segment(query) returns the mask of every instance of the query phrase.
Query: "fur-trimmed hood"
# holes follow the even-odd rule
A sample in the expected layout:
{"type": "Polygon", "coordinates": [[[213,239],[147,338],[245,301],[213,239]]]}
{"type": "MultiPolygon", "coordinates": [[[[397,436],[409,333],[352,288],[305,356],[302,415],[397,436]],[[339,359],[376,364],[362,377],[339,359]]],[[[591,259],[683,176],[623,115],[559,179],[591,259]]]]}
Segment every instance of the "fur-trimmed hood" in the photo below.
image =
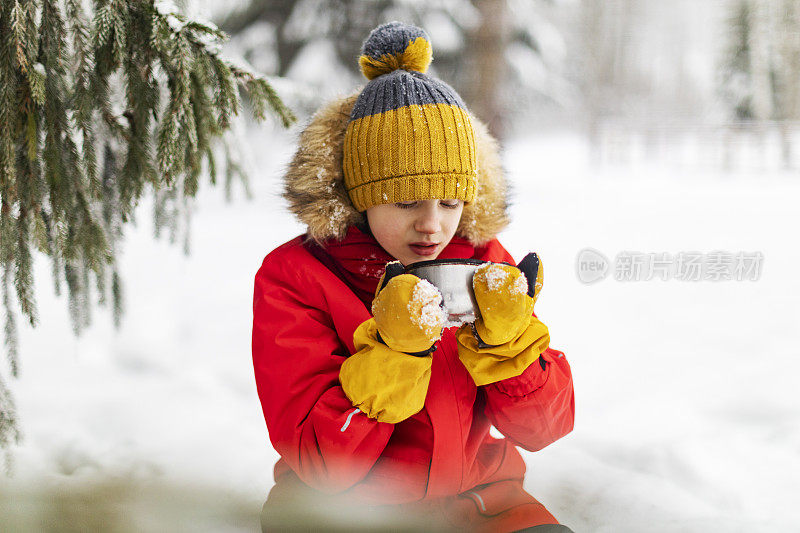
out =
{"type": "MultiPolygon", "coordinates": [[[[300,135],[298,148],[286,172],[283,197],[288,200],[290,209],[308,228],[308,236],[320,243],[333,239],[342,240],[349,226],[365,223],[365,216],[354,208],[344,186],[342,164],[345,133],[351,112],[359,93],[333,101],[320,108],[300,135]]],[[[465,205],[457,233],[479,247],[494,238],[509,222],[507,210],[507,188],[496,142],[483,123],[471,116],[475,136],[478,171],[476,199],[465,205]]]]}

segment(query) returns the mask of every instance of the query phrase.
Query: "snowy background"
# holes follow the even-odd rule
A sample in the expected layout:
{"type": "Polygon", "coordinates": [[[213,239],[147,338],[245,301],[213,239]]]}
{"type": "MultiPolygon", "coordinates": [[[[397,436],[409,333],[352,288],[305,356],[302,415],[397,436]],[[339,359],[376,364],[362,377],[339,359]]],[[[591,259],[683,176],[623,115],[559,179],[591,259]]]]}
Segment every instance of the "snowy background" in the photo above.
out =
{"type": "MultiPolygon", "coordinates": [[[[513,224],[500,238],[518,260],[530,249],[539,252],[545,267],[545,288],[536,310],[550,328],[554,346],[565,351],[574,370],[577,412],[575,432],[537,454],[525,453],[529,469],[525,486],[575,531],[792,531],[800,525],[796,498],[800,491],[800,397],[796,390],[800,336],[797,332],[800,252],[791,243],[792,228],[800,227],[796,204],[800,183],[795,175],[685,173],[659,167],[593,170],[588,149],[581,139],[566,134],[521,138],[507,144],[506,160],[516,199],[513,224]],[[589,286],[578,281],[575,263],[578,252],[589,245],[610,257],[623,250],[670,252],[696,250],[761,251],[765,257],[759,281],[616,281],[613,277],[589,286]]],[[[191,256],[185,257],[176,246],[152,239],[149,206],[140,206],[138,227],[129,229],[123,257],[127,312],[121,331],[115,332],[106,314],[97,312],[94,325],[76,340],[67,324],[65,300],[54,298],[46,281],[39,285],[42,326],[22,332],[21,345],[26,355],[21,378],[13,383],[26,440],[14,450],[17,489],[74,484],[108,477],[221,491],[250,509],[253,522],[241,528],[255,530],[257,510],[272,483],[271,467],[278,456],[270,446],[253,382],[250,355],[252,278],[266,252],[302,231],[277,198],[281,168],[291,153],[291,137],[261,128],[250,136],[258,155],[253,183],[256,200],[225,203],[220,190],[204,189],[196,205],[191,256]]],[[[48,266],[43,260],[37,267],[46,274],[48,266]]]]}
{"type": "MultiPolygon", "coordinates": [[[[785,532],[800,530],[800,398],[796,384],[800,370],[799,249],[791,243],[800,224],[800,176],[781,151],[781,141],[770,124],[738,130],[698,123],[658,121],[654,106],[642,117],[634,112],[601,120],[593,138],[570,120],[556,120],[547,105],[548,124],[523,121],[514,125],[504,143],[504,159],[514,191],[513,223],[499,238],[517,259],[534,250],[543,258],[545,287],[536,312],[550,328],[553,346],[565,352],[575,373],[576,430],[540,453],[523,453],[529,466],[525,487],[575,532],[785,532]],[[576,270],[577,253],[590,246],[612,259],[620,252],[762,252],[761,277],[755,281],[616,281],[612,276],[591,286],[580,282],[576,270]]],[[[36,272],[40,327],[20,331],[21,376],[8,382],[17,402],[24,440],[12,448],[13,476],[0,480],[0,519],[24,531],[64,522],[86,501],[102,507],[90,529],[102,529],[115,520],[127,521],[130,529],[158,530],[157,519],[182,522],[184,529],[257,531],[259,509],[270,488],[276,454],[270,445],[252,377],[250,346],[253,277],[266,253],[303,231],[279,197],[282,170],[292,154],[297,127],[287,133],[268,125],[248,126],[243,146],[250,157],[252,201],[235,187],[232,203],[225,202],[222,189],[203,185],[194,205],[190,256],[164,238],[153,240],[152,204],[139,205],[136,226],[129,226],[119,263],[126,289],[123,326],[115,331],[108,311],[95,310],[92,326],[76,339],[69,324],[66,298],[55,298],[47,260],[38,257],[36,272]],[[59,504],[44,512],[36,503],[41,496],[59,504]],[[97,504],[99,492],[111,503],[97,504]]],[[[678,3],[687,25],[648,11],[649,25],[624,35],[647,44],[638,58],[648,78],[671,88],[673,69],[664,50],[678,27],[683,66],[699,89],[692,105],[704,107],[714,90],[715,25],[707,3],[693,14],[686,1],[678,3]]],[[[307,83],[329,77],[321,69],[327,55],[311,53],[293,77],[307,83]]],[[[557,49],[560,37],[543,41],[557,49]]]]}

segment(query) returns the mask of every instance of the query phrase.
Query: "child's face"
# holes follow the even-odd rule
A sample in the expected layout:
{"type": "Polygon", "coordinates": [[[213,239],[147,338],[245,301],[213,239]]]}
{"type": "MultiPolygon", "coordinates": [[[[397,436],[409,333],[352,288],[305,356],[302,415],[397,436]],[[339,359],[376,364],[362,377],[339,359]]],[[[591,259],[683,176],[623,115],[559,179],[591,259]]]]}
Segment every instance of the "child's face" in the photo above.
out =
{"type": "Polygon", "coordinates": [[[375,205],[366,210],[367,218],[371,230],[377,241],[387,252],[404,265],[419,261],[435,259],[448,244],[457,230],[463,208],[463,202],[459,200],[443,200],[435,199],[375,205]]]}

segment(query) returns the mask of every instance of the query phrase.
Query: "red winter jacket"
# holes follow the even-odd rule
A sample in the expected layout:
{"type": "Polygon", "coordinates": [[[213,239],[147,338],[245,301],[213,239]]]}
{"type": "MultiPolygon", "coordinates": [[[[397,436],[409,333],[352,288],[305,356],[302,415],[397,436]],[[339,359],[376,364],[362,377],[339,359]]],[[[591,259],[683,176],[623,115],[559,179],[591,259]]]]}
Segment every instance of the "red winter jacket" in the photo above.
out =
{"type": "MultiPolygon", "coordinates": [[[[340,365],[354,352],[353,334],[358,325],[371,317],[369,305],[386,262],[393,260],[371,236],[352,226],[343,241],[327,244],[323,252],[300,236],[280,246],[266,257],[255,278],[252,349],[256,383],[271,441],[281,458],[275,466],[276,483],[268,500],[280,501],[285,487],[301,487],[370,504],[396,504],[433,508],[451,524],[495,531],[513,530],[544,523],[558,523],[543,506],[521,488],[526,466],[515,446],[538,451],[571,431],[575,413],[570,367],[562,352],[549,348],[522,375],[478,388],[458,358],[454,328],[446,329],[433,356],[431,379],[423,410],[399,424],[387,424],[369,418],[354,408],[338,381],[340,365]],[[498,440],[488,434],[492,424],[507,438],[498,440]]],[[[515,264],[513,259],[496,239],[479,248],[456,236],[439,257],[462,257],[515,264]]]]}

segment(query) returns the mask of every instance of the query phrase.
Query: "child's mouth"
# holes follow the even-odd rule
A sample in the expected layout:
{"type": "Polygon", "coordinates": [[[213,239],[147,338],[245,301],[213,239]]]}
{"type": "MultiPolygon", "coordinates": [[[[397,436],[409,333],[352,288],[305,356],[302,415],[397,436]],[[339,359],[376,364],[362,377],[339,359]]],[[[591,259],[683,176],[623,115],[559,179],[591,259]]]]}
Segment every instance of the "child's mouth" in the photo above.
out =
{"type": "Polygon", "coordinates": [[[423,243],[415,243],[408,246],[415,254],[422,256],[429,256],[434,255],[437,251],[438,247],[438,243],[431,243],[427,244],[423,243]]]}

